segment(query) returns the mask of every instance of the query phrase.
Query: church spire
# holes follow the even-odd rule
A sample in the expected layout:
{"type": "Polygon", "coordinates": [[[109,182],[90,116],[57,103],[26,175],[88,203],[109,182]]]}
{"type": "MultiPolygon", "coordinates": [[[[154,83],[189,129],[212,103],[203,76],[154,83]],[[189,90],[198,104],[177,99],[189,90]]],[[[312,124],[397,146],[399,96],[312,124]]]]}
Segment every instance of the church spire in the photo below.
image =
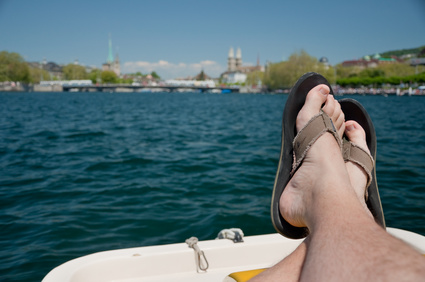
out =
{"type": "Polygon", "coordinates": [[[233,47],[231,47],[228,54],[228,71],[235,71],[236,67],[235,68],[235,63],[234,52],[233,47]]]}
{"type": "Polygon", "coordinates": [[[242,66],[242,57],[241,50],[238,46],[238,48],[236,52],[235,68],[237,70],[241,68],[242,66]]]}
{"type": "Polygon", "coordinates": [[[228,58],[234,58],[234,52],[233,47],[230,47],[228,55],[228,58]]]}

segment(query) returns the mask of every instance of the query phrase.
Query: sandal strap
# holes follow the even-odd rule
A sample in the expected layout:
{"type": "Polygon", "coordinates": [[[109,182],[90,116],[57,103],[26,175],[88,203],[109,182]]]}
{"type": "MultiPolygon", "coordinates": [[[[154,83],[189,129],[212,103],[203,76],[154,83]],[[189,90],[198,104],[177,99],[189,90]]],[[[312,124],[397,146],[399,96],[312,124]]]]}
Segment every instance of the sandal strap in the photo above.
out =
{"type": "MultiPolygon", "coordinates": [[[[372,175],[371,173],[374,167],[374,162],[373,158],[370,154],[360,147],[353,143],[345,139],[344,138],[343,145],[343,158],[345,162],[351,161],[363,168],[367,175],[368,179],[366,188],[370,186],[372,179],[372,175]]],[[[366,200],[367,198],[367,188],[366,190],[366,200]]]]}
{"type": "Polygon", "coordinates": [[[293,141],[293,164],[291,174],[292,176],[299,167],[304,159],[308,151],[314,143],[320,137],[325,133],[329,132],[334,136],[337,142],[342,150],[342,142],[333,124],[332,120],[326,113],[321,110],[320,113],[312,117],[307,123],[298,133],[295,137],[293,141]]]}

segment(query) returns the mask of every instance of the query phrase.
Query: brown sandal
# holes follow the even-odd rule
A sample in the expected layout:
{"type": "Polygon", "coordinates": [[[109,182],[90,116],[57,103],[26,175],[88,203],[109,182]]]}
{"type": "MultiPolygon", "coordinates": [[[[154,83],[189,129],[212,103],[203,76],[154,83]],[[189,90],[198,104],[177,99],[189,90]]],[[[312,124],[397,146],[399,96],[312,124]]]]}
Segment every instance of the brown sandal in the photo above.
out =
{"type": "Polygon", "coordinates": [[[342,147],[342,143],[340,138],[333,124],[332,120],[326,113],[321,110],[320,113],[312,117],[307,123],[298,133],[295,137],[293,143],[293,162],[291,174],[292,176],[300,166],[306,155],[308,151],[315,142],[317,140],[325,133],[328,132],[332,134],[335,138],[341,149],[342,147]]]}
{"type": "Polygon", "coordinates": [[[373,123],[369,115],[364,107],[360,103],[353,99],[343,99],[339,101],[346,120],[353,120],[360,124],[360,125],[364,130],[366,134],[366,143],[371,154],[369,154],[358,146],[346,140],[343,145],[343,154],[344,160],[353,162],[361,166],[367,174],[368,176],[367,188],[365,190],[365,197],[367,206],[377,223],[384,228],[386,227],[384,215],[381,202],[377,183],[375,162],[376,158],[377,142],[376,135],[373,123]]]}
{"type": "MultiPolygon", "coordinates": [[[[324,132],[331,132],[334,136],[341,147],[342,142],[337,133],[330,118],[326,115],[321,113],[311,119],[305,127],[296,134],[296,119],[299,112],[304,105],[306,96],[311,89],[320,84],[326,84],[330,89],[330,94],[334,93],[329,83],[324,77],[319,74],[311,72],[303,75],[297,82],[291,90],[286,103],[283,114],[281,152],[272,195],[271,208],[271,216],[273,225],[278,232],[286,237],[296,239],[302,238],[307,236],[309,232],[306,227],[296,227],[291,225],[281,216],[279,205],[280,198],[286,186],[295,172],[300,166],[309,148],[324,132]],[[306,127],[311,127],[315,130],[308,128],[306,127]]],[[[374,217],[376,222],[385,228],[385,221],[376,180],[376,173],[373,160],[376,159],[376,135],[372,121],[365,109],[356,101],[352,99],[343,99],[339,101],[346,120],[354,120],[358,122],[366,132],[366,142],[371,153],[371,158],[362,154],[356,145],[345,145],[346,154],[348,155],[347,160],[352,161],[363,167],[368,175],[368,185],[366,195],[366,204],[374,217]]]]}
{"type": "MultiPolygon", "coordinates": [[[[366,172],[368,180],[366,187],[370,186],[372,179],[372,175],[371,173],[374,167],[374,161],[372,156],[362,148],[348,140],[344,139],[343,144],[343,148],[342,152],[343,154],[343,158],[346,163],[350,161],[358,165],[366,172]]],[[[366,190],[366,200],[367,198],[367,188],[366,190]]]]}
{"type": "Polygon", "coordinates": [[[296,227],[288,223],[280,214],[279,203],[280,198],[287,184],[290,180],[295,172],[301,164],[309,147],[325,132],[331,132],[336,137],[335,129],[329,117],[325,114],[320,113],[309,121],[305,127],[296,134],[296,119],[299,112],[304,105],[307,94],[311,89],[320,84],[326,84],[331,90],[330,94],[333,94],[331,86],[325,78],[319,74],[311,72],[303,75],[292,88],[290,93],[287,99],[283,114],[282,127],[282,135],[281,152],[272,195],[271,208],[271,216],[273,225],[278,232],[284,236],[290,238],[297,239],[306,237],[310,231],[305,227],[296,227]]]}

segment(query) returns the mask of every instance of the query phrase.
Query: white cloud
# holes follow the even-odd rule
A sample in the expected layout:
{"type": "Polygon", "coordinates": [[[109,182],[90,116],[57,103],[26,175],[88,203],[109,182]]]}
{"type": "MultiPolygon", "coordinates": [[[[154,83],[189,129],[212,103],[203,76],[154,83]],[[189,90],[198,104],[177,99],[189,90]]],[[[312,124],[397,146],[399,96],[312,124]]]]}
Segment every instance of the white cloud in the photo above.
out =
{"type": "Polygon", "coordinates": [[[171,64],[169,62],[162,60],[161,59],[158,63],[159,66],[168,66],[171,64]]]}
{"type": "Polygon", "coordinates": [[[219,77],[220,74],[225,71],[225,68],[214,61],[209,60],[205,60],[198,63],[193,63],[187,64],[182,62],[175,64],[169,62],[165,60],[159,60],[158,62],[154,62],[136,61],[125,62],[123,66],[122,72],[129,73],[140,72],[144,74],[154,71],[160,75],[162,79],[182,78],[190,76],[196,76],[202,69],[208,75],[212,77],[219,77]]]}
{"type": "Polygon", "coordinates": [[[216,62],[208,60],[204,60],[206,61],[201,61],[201,64],[204,65],[215,65],[216,63],[216,62]]]}

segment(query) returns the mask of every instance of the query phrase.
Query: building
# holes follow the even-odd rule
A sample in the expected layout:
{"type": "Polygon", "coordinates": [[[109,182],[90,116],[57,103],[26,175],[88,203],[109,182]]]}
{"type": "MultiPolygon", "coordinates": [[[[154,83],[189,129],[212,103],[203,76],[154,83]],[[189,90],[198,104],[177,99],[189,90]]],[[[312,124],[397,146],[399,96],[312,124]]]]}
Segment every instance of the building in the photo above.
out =
{"type": "Polygon", "coordinates": [[[224,77],[224,79],[222,79],[223,82],[228,83],[245,83],[245,82],[247,78],[247,74],[237,71],[233,71],[235,72],[228,72],[224,77]]]}
{"type": "Polygon", "coordinates": [[[30,67],[35,68],[41,69],[47,71],[50,77],[50,79],[59,79],[59,80],[63,79],[63,74],[62,69],[63,67],[59,65],[54,62],[47,62],[47,60],[46,59],[42,59],[44,60],[40,63],[36,62],[30,62],[29,65],[30,67]]]}
{"type": "Polygon", "coordinates": [[[410,65],[414,66],[421,65],[425,65],[425,58],[413,58],[411,59],[410,60],[410,65]]]}
{"type": "Polygon", "coordinates": [[[327,71],[329,68],[329,61],[327,57],[322,57],[319,59],[319,63],[321,63],[325,68],[327,71]]]}
{"type": "Polygon", "coordinates": [[[403,60],[395,56],[393,56],[389,58],[384,58],[379,55],[380,54],[376,54],[371,57],[369,56],[365,56],[362,58],[358,60],[350,60],[342,62],[342,66],[345,67],[357,67],[361,69],[370,68],[375,68],[379,65],[386,64],[403,63],[403,60]]]}
{"type": "Polygon", "coordinates": [[[233,48],[231,47],[228,54],[228,66],[227,71],[229,72],[234,71],[236,70],[236,66],[235,61],[233,48]]]}
{"type": "Polygon", "coordinates": [[[230,47],[228,54],[228,59],[227,64],[228,66],[227,71],[221,74],[221,81],[225,83],[245,83],[248,74],[255,71],[259,71],[264,72],[264,67],[260,66],[259,57],[257,59],[257,66],[243,66],[241,49],[239,47],[236,51],[236,57],[235,55],[233,47],[230,47]]]}
{"type": "Polygon", "coordinates": [[[108,53],[107,62],[102,65],[102,70],[105,71],[111,71],[115,72],[117,76],[120,76],[121,75],[120,68],[120,62],[119,58],[118,53],[116,55],[114,59],[111,39],[109,36],[109,44],[108,53]]]}

